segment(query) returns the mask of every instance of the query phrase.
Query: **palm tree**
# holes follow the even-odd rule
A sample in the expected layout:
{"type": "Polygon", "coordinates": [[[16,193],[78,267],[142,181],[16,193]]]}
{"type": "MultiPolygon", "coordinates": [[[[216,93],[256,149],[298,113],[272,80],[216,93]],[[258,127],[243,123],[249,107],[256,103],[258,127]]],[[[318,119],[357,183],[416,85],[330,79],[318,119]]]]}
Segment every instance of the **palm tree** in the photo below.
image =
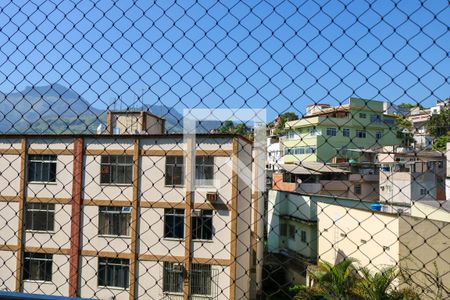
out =
{"type": "Polygon", "coordinates": [[[378,272],[374,273],[370,272],[367,268],[360,268],[360,274],[362,275],[362,279],[359,281],[358,286],[360,293],[364,299],[381,300],[388,300],[393,299],[391,295],[393,290],[393,281],[398,277],[398,273],[395,267],[387,267],[378,272]]]}
{"type": "Polygon", "coordinates": [[[319,271],[312,274],[313,281],[320,289],[323,293],[323,297],[326,299],[339,299],[343,300],[358,299],[356,288],[358,279],[357,274],[354,268],[351,267],[355,260],[347,258],[333,266],[333,265],[327,262],[319,262],[319,271]]]}

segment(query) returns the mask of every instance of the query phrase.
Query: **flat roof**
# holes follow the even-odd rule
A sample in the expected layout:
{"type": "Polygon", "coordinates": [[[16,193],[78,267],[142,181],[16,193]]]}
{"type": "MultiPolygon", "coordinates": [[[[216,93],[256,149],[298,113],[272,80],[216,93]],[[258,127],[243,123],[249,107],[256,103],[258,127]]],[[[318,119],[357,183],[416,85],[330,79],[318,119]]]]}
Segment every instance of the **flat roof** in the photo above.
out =
{"type": "MultiPolygon", "coordinates": [[[[96,134],[92,133],[82,134],[34,134],[0,134],[0,139],[19,139],[23,138],[36,139],[53,139],[86,138],[99,138],[97,139],[106,138],[122,139],[139,138],[137,139],[146,138],[183,138],[185,134],[179,133],[155,134],[96,134]]],[[[196,133],[196,138],[208,139],[221,138],[237,138],[243,140],[249,144],[253,144],[253,141],[243,136],[238,134],[228,133],[196,133]]]]}

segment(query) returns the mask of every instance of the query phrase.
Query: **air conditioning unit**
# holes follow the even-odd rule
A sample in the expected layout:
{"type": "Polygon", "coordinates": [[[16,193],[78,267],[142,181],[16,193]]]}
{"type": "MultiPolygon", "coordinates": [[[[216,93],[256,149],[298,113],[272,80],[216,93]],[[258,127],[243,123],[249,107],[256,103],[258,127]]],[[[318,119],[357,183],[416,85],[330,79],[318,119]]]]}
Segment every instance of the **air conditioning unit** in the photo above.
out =
{"type": "Polygon", "coordinates": [[[206,194],[206,198],[210,203],[214,203],[217,202],[218,198],[218,196],[217,192],[207,192],[206,194]]]}

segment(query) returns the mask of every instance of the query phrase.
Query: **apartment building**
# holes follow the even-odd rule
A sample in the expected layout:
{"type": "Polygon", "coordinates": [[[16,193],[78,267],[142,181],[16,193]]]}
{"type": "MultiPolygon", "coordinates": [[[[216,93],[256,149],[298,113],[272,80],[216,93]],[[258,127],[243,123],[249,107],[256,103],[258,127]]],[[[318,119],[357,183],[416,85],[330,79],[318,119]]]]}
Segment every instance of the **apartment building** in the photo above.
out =
{"type": "Polygon", "coordinates": [[[296,192],[306,194],[316,194],[325,195],[369,201],[379,201],[379,181],[378,170],[370,169],[374,172],[362,172],[369,169],[355,168],[340,168],[326,164],[317,162],[304,162],[299,165],[295,164],[286,164],[280,165],[280,169],[272,175],[272,189],[290,192],[296,192]]]}
{"type": "Polygon", "coordinates": [[[293,256],[297,256],[306,261],[312,262],[316,262],[318,257],[317,246],[318,240],[317,221],[317,217],[320,211],[317,205],[320,202],[352,207],[370,208],[370,206],[374,202],[366,202],[348,198],[332,196],[273,190],[270,190],[268,194],[268,222],[267,226],[268,236],[268,241],[267,243],[268,251],[273,253],[288,252],[293,256]]]}
{"type": "Polygon", "coordinates": [[[189,152],[182,135],[174,134],[119,135],[102,134],[98,135],[1,136],[0,142],[0,289],[30,293],[104,299],[249,299],[250,293],[251,197],[251,186],[236,170],[237,161],[251,167],[252,144],[243,137],[225,134],[196,135],[195,153],[189,152]],[[194,190],[187,189],[188,181],[196,180],[194,190]]]}
{"type": "Polygon", "coordinates": [[[407,276],[405,282],[401,281],[397,282],[418,289],[421,294],[421,299],[438,299],[437,294],[442,291],[441,297],[446,299],[450,295],[446,293],[450,287],[450,253],[448,245],[448,237],[450,233],[450,207],[446,205],[434,209],[434,212],[427,210],[427,215],[414,215],[414,210],[411,210],[411,214],[399,214],[395,212],[390,213],[373,208],[355,207],[344,206],[327,202],[318,202],[317,206],[318,232],[318,259],[335,264],[348,256],[355,259],[357,265],[376,271],[388,266],[395,266],[401,269],[407,276]],[[444,290],[438,291],[439,285],[444,286],[444,290]],[[444,215],[448,216],[446,220],[439,219],[444,215]],[[438,209],[442,213],[437,213],[438,209]]]}
{"type": "Polygon", "coordinates": [[[380,202],[402,203],[409,205],[415,201],[438,200],[446,200],[445,180],[447,160],[444,153],[437,151],[416,151],[413,149],[404,148],[386,147],[378,152],[378,159],[380,166],[380,202]]]}
{"type": "MultiPolygon", "coordinates": [[[[402,142],[397,138],[397,130],[395,126],[396,116],[384,114],[383,102],[363,99],[350,98],[349,103],[335,107],[320,105],[308,107],[307,113],[302,119],[286,123],[287,134],[282,140],[284,154],[283,158],[285,163],[310,161],[325,162],[340,162],[344,159],[342,153],[348,149],[364,149],[377,148],[388,145],[398,145],[402,142]]],[[[360,156],[355,151],[351,158],[356,159],[360,156]]]]}

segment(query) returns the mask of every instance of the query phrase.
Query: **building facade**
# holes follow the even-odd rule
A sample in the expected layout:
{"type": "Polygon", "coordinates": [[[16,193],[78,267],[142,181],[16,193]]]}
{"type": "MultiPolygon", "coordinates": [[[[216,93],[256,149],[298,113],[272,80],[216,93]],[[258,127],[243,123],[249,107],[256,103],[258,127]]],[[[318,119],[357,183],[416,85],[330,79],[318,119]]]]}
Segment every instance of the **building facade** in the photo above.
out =
{"type": "MultiPolygon", "coordinates": [[[[294,162],[313,161],[322,162],[341,162],[341,152],[347,149],[362,149],[377,148],[388,145],[397,145],[402,142],[397,138],[397,130],[395,126],[395,122],[396,116],[384,114],[383,102],[354,98],[350,98],[349,104],[336,107],[329,107],[309,108],[309,113],[299,120],[286,123],[287,134],[282,140],[284,155],[283,159],[285,163],[294,162]]],[[[356,159],[358,154],[354,153],[356,159]]]]}
{"type": "Polygon", "coordinates": [[[195,190],[186,189],[186,170],[190,168],[190,160],[185,158],[186,146],[181,135],[87,135],[83,136],[3,136],[0,142],[0,231],[1,289],[5,290],[50,295],[74,296],[105,299],[246,299],[250,297],[250,276],[251,262],[249,248],[251,244],[251,187],[235,170],[238,160],[251,167],[252,144],[246,139],[231,135],[198,135],[196,139],[195,162],[195,190]]]}
{"type": "MultiPolygon", "coordinates": [[[[442,299],[450,296],[447,292],[450,287],[450,276],[449,269],[450,253],[448,249],[448,237],[450,233],[450,218],[445,221],[432,219],[430,214],[425,217],[378,211],[369,208],[341,206],[342,205],[318,202],[318,256],[320,260],[334,264],[348,257],[355,259],[357,265],[375,272],[389,266],[399,267],[407,278],[405,282],[399,280],[396,284],[402,284],[418,289],[421,294],[421,299],[436,299],[440,292],[442,299]],[[439,285],[445,289],[438,290],[439,285]],[[434,281],[435,277],[439,281],[434,281]]],[[[435,213],[435,217],[442,217],[435,213]]]]}

